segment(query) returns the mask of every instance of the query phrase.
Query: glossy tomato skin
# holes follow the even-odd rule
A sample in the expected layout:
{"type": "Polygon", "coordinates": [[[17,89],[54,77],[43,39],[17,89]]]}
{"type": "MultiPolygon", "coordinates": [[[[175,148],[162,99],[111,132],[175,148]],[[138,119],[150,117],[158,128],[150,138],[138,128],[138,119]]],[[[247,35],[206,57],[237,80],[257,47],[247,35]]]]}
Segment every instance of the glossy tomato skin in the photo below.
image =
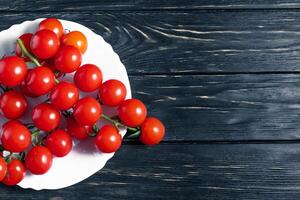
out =
{"type": "Polygon", "coordinates": [[[101,70],[95,65],[91,64],[86,64],[82,66],[76,71],[76,72],[74,76],[74,81],[77,87],[82,91],[87,92],[91,92],[97,90],[102,83],[102,79],[103,79],[101,70]]]}
{"type": "Polygon", "coordinates": [[[0,98],[0,110],[1,112],[4,116],[5,117],[9,119],[16,119],[22,116],[26,110],[27,108],[27,101],[23,94],[20,93],[14,90],[10,90],[2,94],[0,98]]]}
{"type": "Polygon", "coordinates": [[[126,95],[127,91],[125,86],[121,81],[113,79],[105,81],[100,87],[99,90],[98,95],[102,103],[105,105],[115,107],[113,106],[118,106],[119,104],[125,100],[126,95]]]}
{"type": "MultiPolygon", "coordinates": [[[[27,50],[31,53],[30,44],[33,34],[29,33],[26,33],[22,35],[18,38],[21,39],[23,43],[27,50]]],[[[17,56],[22,57],[23,57],[21,49],[18,44],[19,43],[16,43],[15,52],[17,56]]],[[[26,57],[25,56],[24,60],[27,61],[30,59],[26,57]]]]}
{"type": "Polygon", "coordinates": [[[101,106],[97,100],[91,97],[85,97],[81,99],[75,104],[73,114],[74,118],[78,124],[83,125],[94,125],[99,119],[102,113],[102,109],[101,106]]]}
{"type": "Polygon", "coordinates": [[[38,96],[46,94],[55,86],[55,76],[53,72],[48,68],[47,67],[39,66],[41,67],[37,67],[29,71],[28,75],[26,78],[26,83],[25,83],[28,90],[31,94],[38,96]]]}
{"type": "Polygon", "coordinates": [[[45,19],[39,23],[38,30],[49,30],[55,33],[57,37],[58,38],[60,39],[64,32],[63,26],[61,22],[58,19],[54,18],[47,18],[45,19]]]}
{"type": "Polygon", "coordinates": [[[147,117],[141,126],[141,132],[140,139],[143,144],[148,145],[155,145],[159,143],[164,137],[165,133],[165,128],[163,124],[159,119],[152,117],[147,117]]]}
{"type": "Polygon", "coordinates": [[[79,97],[79,92],[76,86],[72,83],[63,81],[63,82],[58,83],[50,93],[50,100],[53,106],[60,110],[67,110],[74,106],[77,101],[78,101],[79,97]]]}
{"type": "Polygon", "coordinates": [[[56,130],[49,135],[47,137],[45,141],[45,146],[50,150],[52,154],[58,157],[63,157],[65,156],[71,151],[72,147],[72,139],[70,135],[68,133],[61,129],[57,129],[59,130],[56,130]]]}
{"type": "Polygon", "coordinates": [[[2,181],[5,185],[11,186],[16,185],[24,179],[26,173],[26,169],[24,165],[20,160],[14,159],[7,164],[7,171],[6,175],[2,181]]]}
{"type": "Polygon", "coordinates": [[[75,47],[73,46],[68,45],[61,47],[57,54],[56,55],[54,60],[54,64],[56,69],[63,73],[70,73],[75,71],[79,68],[81,64],[82,58],[80,51],[75,47]]]}
{"type": "Polygon", "coordinates": [[[1,142],[3,146],[7,151],[14,152],[21,152],[25,150],[30,146],[31,142],[31,134],[27,127],[21,124],[20,122],[16,121],[9,121],[2,125],[1,142]]]}
{"type": "Polygon", "coordinates": [[[140,126],[145,119],[147,115],[147,110],[144,104],[144,103],[137,99],[127,99],[120,104],[118,108],[118,115],[122,122],[127,126],[132,127],[140,126]]]}
{"type": "Polygon", "coordinates": [[[49,149],[47,147],[41,146],[34,146],[33,148],[28,151],[26,156],[25,159],[25,164],[28,170],[33,174],[39,175],[44,174],[49,170],[52,165],[53,156],[49,149]]]}
{"type": "Polygon", "coordinates": [[[80,54],[84,54],[87,49],[88,44],[87,39],[84,34],[79,31],[72,31],[62,36],[61,41],[63,45],[70,45],[75,47],[82,53],[80,54]]]}
{"type": "Polygon", "coordinates": [[[41,59],[47,59],[52,57],[56,54],[59,49],[60,45],[60,42],[55,33],[49,30],[44,29],[44,30],[37,31],[33,36],[30,43],[30,47],[33,54],[37,57],[41,59]]]}
{"type": "Polygon", "coordinates": [[[118,129],[112,125],[104,125],[99,131],[96,137],[95,136],[94,142],[97,148],[102,152],[107,153],[111,153],[117,151],[120,147],[122,142],[122,138],[118,131],[118,129]]]}
{"type": "Polygon", "coordinates": [[[21,83],[25,78],[27,74],[27,68],[26,64],[24,60],[17,56],[7,56],[9,57],[5,57],[0,60],[0,80],[2,84],[9,87],[13,87],[21,84],[21,83]]]}
{"type": "Polygon", "coordinates": [[[67,118],[67,133],[71,135],[73,137],[78,140],[82,140],[87,138],[90,132],[91,134],[92,126],[86,125],[79,125],[72,117],[68,117],[70,118],[67,118]]]}
{"type": "Polygon", "coordinates": [[[28,88],[25,79],[20,85],[20,89],[22,94],[28,97],[34,98],[32,97],[38,97],[38,95],[32,94],[28,88]]]}
{"type": "Polygon", "coordinates": [[[1,155],[0,157],[0,181],[2,181],[6,175],[7,169],[7,164],[3,157],[1,155]]]}
{"type": "Polygon", "coordinates": [[[60,123],[61,115],[59,111],[52,105],[47,103],[41,103],[34,107],[33,111],[32,112],[32,120],[35,126],[39,129],[45,131],[49,131],[53,130],[58,127],[59,123],[60,123]]]}

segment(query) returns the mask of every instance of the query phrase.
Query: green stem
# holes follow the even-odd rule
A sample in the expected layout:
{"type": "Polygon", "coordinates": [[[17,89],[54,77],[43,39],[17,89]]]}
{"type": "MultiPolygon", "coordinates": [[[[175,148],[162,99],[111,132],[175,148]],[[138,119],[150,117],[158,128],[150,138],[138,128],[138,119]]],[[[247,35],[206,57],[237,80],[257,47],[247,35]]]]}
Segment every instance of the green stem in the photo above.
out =
{"type": "Polygon", "coordinates": [[[11,151],[8,156],[7,154],[6,158],[5,156],[4,159],[7,163],[10,162],[13,155],[13,153],[11,151]]]}
{"type": "Polygon", "coordinates": [[[126,137],[130,139],[137,138],[140,136],[141,131],[139,130],[134,133],[126,137]]]}
{"type": "Polygon", "coordinates": [[[102,114],[102,117],[106,120],[110,122],[116,126],[116,127],[121,126],[122,126],[128,129],[129,130],[133,131],[137,131],[140,129],[129,127],[127,126],[118,121],[114,120],[110,117],[108,115],[102,114]]]}
{"type": "Polygon", "coordinates": [[[37,66],[41,66],[41,65],[37,59],[30,53],[29,52],[26,48],[22,40],[21,39],[17,39],[17,42],[20,48],[25,55],[37,66]]]}
{"type": "Polygon", "coordinates": [[[40,130],[35,130],[31,132],[31,136],[34,137],[36,137],[40,132],[40,130]]]}

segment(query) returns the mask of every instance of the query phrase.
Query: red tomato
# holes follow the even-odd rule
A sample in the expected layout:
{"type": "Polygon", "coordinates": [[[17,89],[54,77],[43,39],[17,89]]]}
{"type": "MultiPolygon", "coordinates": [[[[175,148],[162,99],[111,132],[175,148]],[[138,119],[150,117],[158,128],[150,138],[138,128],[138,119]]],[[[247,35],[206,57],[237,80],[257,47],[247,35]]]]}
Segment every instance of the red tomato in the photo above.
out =
{"type": "Polygon", "coordinates": [[[73,115],[77,123],[81,125],[94,125],[99,119],[102,113],[102,109],[101,106],[97,100],[91,97],[84,97],[77,102],[74,107],[73,115]]]}
{"type": "Polygon", "coordinates": [[[21,93],[24,95],[28,97],[33,97],[31,98],[36,97],[38,96],[36,95],[31,93],[27,86],[26,81],[22,81],[20,87],[21,93]]]}
{"type": "Polygon", "coordinates": [[[147,115],[147,110],[144,104],[144,103],[137,99],[129,99],[124,101],[119,105],[118,110],[118,115],[122,122],[127,126],[131,127],[135,127],[141,125],[145,119],[147,115]]]}
{"type": "Polygon", "coordinates": [[[11,186],[16,185],[20,182],[22,181],[25,176],[26,172],[26,168],[25,167],[21,161],[16,159],[12,159],[7,165],[7,172],[5,178],[1,181],[6,185],[11,186]]]}
{"type": "Polygon", "coordinates": [[[38,96],[46,94],[55,86],[55,76],[54,74],[49,68],[41,66],[42,67],[37,67],[29,71],[28,75],[26,78],[26,85],[29,92],[34,95],[38,96]]]}
{"type": "Polygon", "coordinates": [[[75,47],[80,50],[81,54],[84,54],[87,48],[88,44],[87,39],[84,34],[79,31],[72,31],[62,36],[61,40],[63,45],[70,45],[75,47]]]}
{"type": "Polygon", "coordinates": [[[48,59],[48,60],[41,61],[41,65],[44,67],[45,67],[49,68],[55,75],[57,78],[59,74],[55,74],[57,71],[57,70],[54,65],[54,61],[52,59],[48,59]]]}
{"type": "Polygon", "coordinates": [[[4,116],[5,117],[11,119],[16,119],[22,116],[26,110],[27,106],[27,102],[25,97],[20,93],[14,90],[10,90],[2,94],[0,98],[0,108],[1,112],[4,116]]]}
{"type": "Polygon", "coordinates": [[[99,90],[98,95],[104,105],[111,106],[117,106],[122,102],[125,100],[126,94],[127,93],[125,85],[120,81],[118,80],[112,79],[107,81],[106,81],[101,85],[99,90]]]}
{"type": "Polygon", "coordinates": [[[0,180],[1,182],[4,178],[6,174],[7,170],[7,166],[6,162],[2,156],[0,156],[0,180]]]}
{"type": "Polygon", "coordinates": [[[67,118],[67,132],[73,137],[79,140],[81,140],[86,139],[91,131],[92,127],[93,126],[85,125],[81,125],[77,124],[77,123],[74,119],[70,117],[71,118],[67,118]]]}
{"type": "Polygon", "coordinates": [[[46,137],[45,144],[51,152],[54,155],[58,157],[63,157],[65,156],[71,151],[72,147],[72,139],[70,135],[63,130],[62,129],[56,130],[46,137]]]}
{"type": "Polygon", "coordinates": [[[58,127],[61,117],[60,113],[55,107],[50,104],[46,103],[41,103],[34,107],[32,114],[32,120],[35,126],[39,129],[45,131],[49,131],[53,130],[58,127]]]}
{"type": "Polygon", "coordinates": [[[31,134],[27,127],[21,124],[20,122],[16,121],[9,121],[2,125],[1,142],[5,150],[12,152],[21,152],[25,150],[30,146],[31,142],[31,134]]]}
{"type": "Polygon", "coordinates": [[[75,71],[80,67],[82,59],[81,54],[79,50],[73,46],[67,45],[68,46],[63,46],[58,52],[55,57],[54,62],[55,68],[61,72],[64,73],[70,73],[75,71]]]}
{"type": "Polygon", "coordinates": [[[81,90],[85,92],[91,92],[99,88],[99,87],[102,83],[102,73],[100,69],[95,65],[91,64],[85,64],[77,70],[74,76],[74,81],[77,87],[81,90]]]}
{"type": "MultiPolygon", "coordinates": [[[[18,38],[21,39],[24,45],[29,52],[31,52],[30,46],[30,42],[32,38],[33,34],[29,33],[26,33],[22,35],[18,38]]],[[[29,58],[27,57],[24,56],[26,55],[23,55],[22,51],[18,44],[16,43],[15,51],[17,56],[21,57],[25,57],[24,59],[25,61],[29,61],[29,58]]]]}
{"type": "Polygon", "coordinates": [[[54,106],[59,109],[62,110],[67,110],[71,108],[78,100],[79,96],[79,92],[77,88],[74,84],[67,82],[61,82],[57,84],[51,92],[50,95],[50,100],[53,105],[54,106]]]}
{"type": "Polygon", "coordinates": [[[163,138],[165,134],[165,128],[161,121],[159,119],[152,117],[147,117],[141,126],[141,134],[140,139],[143,144],[150,145],[155,145],[159,143],[163,138]]]}
{"type": "Polygon", "coordinates": [[[63,26],[59,20],[55,18],[49,18],[45,19],[39,23],[38,30],[49,30],[55,33],[58,38],[62,38],[61,37],[63,34],[64,33],[63,26]]]}
{"type": "Polygon", "coordinates": [[[28,170],[33,174],[39,175],[44,174],[49,170],[52,165],[53,154],[52,156],[52,154],[47,147],[41,146],[34,146],[33,148],[28,151],[26,156],[25,159],[25,164],[28,170]]]}
{"type": "Polygon", "coordinates": [[[19,85],[25,78],[27,74],[27,68],[26,64],[23,59],[20,58],[16,56],[7,56],[9,57],[2,58],[0,61],[0,77],[1,83],[5,85],[5,86],[12,87],[19,85]]]}
{"type": "Polygon", "coordinates": [[[37,31],[33,36],[31,40],[30,47],[33,54],[37,57],[41,59],[47,59],[52,57],[56,54],[59,49],[60,45],[60,42],[55,33],[49,30],[39,30],[41,31],[37,31]]]}
{"type": "Polygon", "coordinates": [[[112,125],[104,125],[99,131],[99,132],[95,138],[94,141],[95,144],[100,151],[106,153],[111,153],[117,151],[120,147],[122,142],[122,138],[118,131],[119,130],[112,125]]]}

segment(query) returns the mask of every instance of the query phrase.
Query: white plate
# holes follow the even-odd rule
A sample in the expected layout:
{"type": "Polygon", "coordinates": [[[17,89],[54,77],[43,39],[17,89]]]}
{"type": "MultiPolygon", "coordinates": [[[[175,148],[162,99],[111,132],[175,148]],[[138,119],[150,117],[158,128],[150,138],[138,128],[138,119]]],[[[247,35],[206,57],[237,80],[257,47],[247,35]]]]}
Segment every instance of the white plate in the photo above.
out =
{"type": "MultiPolygon", "coordinates": [[[[24,188],[31,188],[36,190],[47,189],[58,189],[67,187],[75,184],[87,178],[103,168],[106,163],[115,153],[108,154],[102,153],[95,148],[91,139],[89,139],[82,142],[74,141],[74,145],[73,149],[66,157],[60,158],[54,158],[52,167],[45,175],[32,175],[27,171],[26,177],[18,185],[24,188]]],[[[104,81],[110,79],[117,79],[123,82],[127,89],[127,94],[126,98],[131,98],[131,93],[130,86],[126,70],[124,66],[121,62],[118,55],[115,53],[110,45],[104,41],[102,37],[96,34],[86,27],[74,22],[63,20],[59,20],[63,23],[64,28],[71,31],[76,30],[83,32],[86,36],[88,40],[88,48],[84,55],[82,64],[89,63],[94,64],[100,67],[103,73],[104,81]]],[[[35,32],[37,25],[43,19],[37,19],[33,21],[26,21],[20,24],[14,25],[4,31],[0,32],[0,56],[13,54],[15,46],[16,39],[25,32],[35,32]]],[[[38,99],[34,99],[28,98],[30,108],[27,114],[20,120],[23,122],[30,122],[30,111],[33,106],[42,101],[47,97],[42,97],[38,99]]],[[[111,114],[115,114],[115,109],[104,108],[104,113],[111,114]]],[[[2,117],[0,119],[0,126],[7,120],[2,117]]],[[[64,79],[71,79],[73,75],[67,75],[64,79]]],[[[120,130],[121,135],[124,136],[126,130],[120,130]]],[[[100,125],[106,123],[103,121],[99,121],[100,125]]],[[[95,92],[90,94],[91,95],[96,96],[95,92]]],[[[61,126],[66,126],[63,122],[61,126]]]]}

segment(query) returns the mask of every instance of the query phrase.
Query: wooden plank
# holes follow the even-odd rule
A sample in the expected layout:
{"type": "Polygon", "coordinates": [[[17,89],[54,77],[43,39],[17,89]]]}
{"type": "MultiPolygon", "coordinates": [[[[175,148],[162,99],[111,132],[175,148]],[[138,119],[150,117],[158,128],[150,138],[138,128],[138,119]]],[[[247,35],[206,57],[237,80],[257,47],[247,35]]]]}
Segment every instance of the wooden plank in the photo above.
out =
{"type": "Polygon", "coordinates": [[[148,76],[129,76],[134,97],[142,99],[146,104],[149,110],[149,114],[160,117],[166,124],[167,130],[166,141],[171,140],[195,140],[199,141],[230,140],[291,140],[300,138],[300,128],[299,124],[300,114],[299,110],[300,106],[300,75],[296,74],[263,74],[259,75],[208,75],[170,76],[166,75],[148,76]]]}
{"type": "Polygon", "coordinates": [[[78,11],[87,10],[93,11],[96,10],[148,10],[152,9],[167,10],[171,10],[190,9],[194,10],[203,9],[265,9],[300,8],[300,3],[296,0],[263,0],[265,1],[257,0],[248,1],[242,0],[229,0],[225,1],[221,0],[205,0],[199,1],[195,0],[191,0],[179,1],[181,0],[167,1],[152,0],[150,1],[145,0],[137,1],[132,0],[126,1],[117,0],[111,1],[106,0],[104,1],[97,1],[95,4],[95,1],[67,0],[62,1],[58,0],[44,0],[34,1],[22,0],[16,1],[2,0],[1,3],[0,10],[27,11],[41,11],[74,10],[78,11]]]}
{"type": "Polygon", "coordinates": [[[299,199],[300,195],[299,191],[300,183],[300,167],[299,162],[300,144],[237,144],[233,145],[223,144],[215,145],[161,145],[154,148],[132,145],[123,147],[112,160],[110,160],[103,170],[79,184],[65,189],[52,191],[40,191],[24,190],[16,187],[12,188],[0,187],[0,191],[1,199],[89,199],[206,199],[211,200],[216,199],[221,200],[244,199],[285,200],[299,199]]]}
{"type": "Polygon", "coordinates": [[[89,27],[97,33],[103,36],[113,47],[117,51],[128,70],[129,74],[171,74],[186,73],[190,74],[197,73],[240,73],[274,71],[300,71],[299,36],[299,30],[300,12],[294,12],[170,12],[96,12],[92,14],[86,13],[25,13],[1,13],[1,19],[0,29],[5,29],[13,24],[34,18],[52,16],[75,21],[89,27]]]}

